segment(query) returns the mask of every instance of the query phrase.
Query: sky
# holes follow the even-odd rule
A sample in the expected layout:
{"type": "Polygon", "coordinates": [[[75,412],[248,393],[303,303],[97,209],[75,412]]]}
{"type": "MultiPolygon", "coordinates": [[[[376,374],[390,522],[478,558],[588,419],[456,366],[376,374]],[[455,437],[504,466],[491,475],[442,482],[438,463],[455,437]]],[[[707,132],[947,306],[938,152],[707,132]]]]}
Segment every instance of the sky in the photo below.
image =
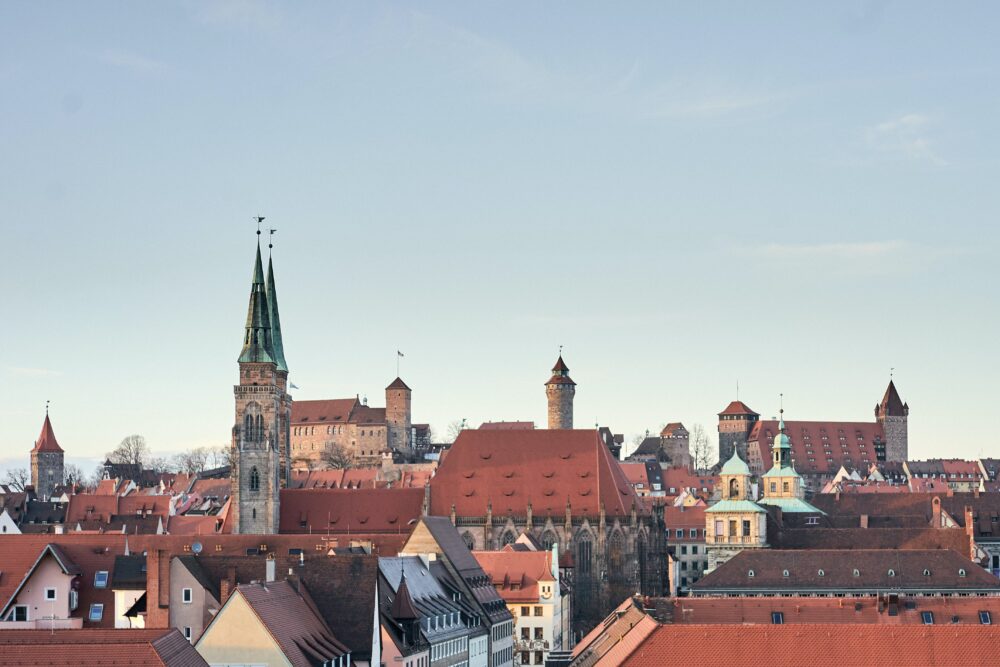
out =
{"type": "Polygon", "coordinates": [[[781,393],[788,419],[868,420],[892,373],[910,412],[910,457],[1000,455],[994,412],[997,405],[998,174],[1000,99],[997,3],[863,2],[823,3],[464,3],[279,3],[252,1],[0,3],[0,305],[0,463],[25,465],[48,399],[58,440],[70,457],[99,457],[129,433],[143,434],[156,454],[228,443],[255,244],[254,214],[277,230],[273,249],[286,355],[297,400],[364,395],[380,406],[402,350],[401,375],[413,390],[413,417],[443,434],[450,422],[521,419],[545,424],[544,386],[561,344],[576,383],[575,425],[600,424],[631,437],[670,421],[704,425],[714,439],[718,412],[737,396],[766,417],[777,413],[781,393]]]}

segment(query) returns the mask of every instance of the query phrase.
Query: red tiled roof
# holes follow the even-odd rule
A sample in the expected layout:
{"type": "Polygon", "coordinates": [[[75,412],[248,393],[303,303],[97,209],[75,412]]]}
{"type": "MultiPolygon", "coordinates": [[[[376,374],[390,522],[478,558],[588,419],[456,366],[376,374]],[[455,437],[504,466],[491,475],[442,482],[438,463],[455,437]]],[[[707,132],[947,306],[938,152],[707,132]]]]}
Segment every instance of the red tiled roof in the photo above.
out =
{"type": "Polygon", "coordinates": [[[352,468],[346,469],[303,471],[293,471],[293,478],[289,488],[301,489],[374,488],[381,468],[352,468]]]}
{"type": "Polygon", "coordinates": [[[169,512],[170,496],[130,495],[126,496],[87,494],[78,494],[70,496],[66,514],[66,524],[79,522],[92,521],[109,524],[114,516],[131,517],[148,514],[166,519],[169,512]]]}
{"type": "MultiPolygon", "coordinates": [[[[680,507],[666,506],[664,509],[664,521],[665,525],[668,530],[681,529],[685,529],[685,535],[689,534],[687,531],[692,528],[698,529],[703,534],[699,541],[704,541],[703,533],[705,528],[705,522],[704,513],[706,508],[702,506],[680,507]]],[[[674,541],[675,537],[671,537],[669,541],[674,541]]],[[[671,533],[672,536],[677,533],[671,533]]]]}
{"type": "Polygon", "coordinates": [[[307,423],[347,423],[355,407],[359,405],[359,401],[355,398],[343,399],[321,400],[294,401],[292,405],[292,424],[307,423]]]}
{"type": "Polygon", "coordinates": [[[279,529],[281,533],[307,533],[338,534],[367,533],[371,534],[386,533],[409,535],[421,514],[424,492],[423,488],[382,488],[378,489],[285,489],[281,491],[279,529]]]}
{"type": "MultiPolygon", "coordinates": [[[[874,422],[837,422],[785,421],[786,433],[791,440],[792,458],[796,470],[801,474],[834,474],[843,466],[850,468],[866,467],[876,461],[875,440],[884,441],[882,425],[874,422]]],[[[759,447],[764,471],[769,470],[773,462],[771,448],[774,436],[779,433],[778,422],[773,420],[761,420],[755,424],[748,438],[751,447],[755,442],[759,447]]]]}
{"type": "Polygon", "coordinates": [[[661,437],[669,437],[673,436],[675,432],[679,431],[683,431],[683,434],[687,434],[687,431],[683,425],[684,424],[677,422],[679,423],[669,423],[662,429],[661,433],[661,437]]]}
{"type": "Polygon", "coordinates": [[[685,467],[677,466],[674,466],[663,469],[663,489],[669,493],[671,488],[679,490],[684,489],[692,489],[698,493],[702,493],[702,488],[707,489],[707,493],[711,493],[718,482],[719,477],[710,475],[699,475],[692,472],[685,467]]]}
{"type": "Polygon", "coordinates": [[[533,421],[499,421],[497,422],[486,422],[481,424],[479,429],[484,430],[531,430],[535,428],[535,425],[533,421]]]}
{"type": "Polygon", "coordinates": [[[361,405],[354,410],[351,416],[351,422],[362,425],[377,424],[386,424],[386,408],[377,408],[361,405]]]}
{"type": "Polygon", "coordinates": [[[637,501],[635,491],[595,430],[462,430],[430,484],[432,514],[448,517],[454,504],[458,516],[484,516],[489,502],[495,515],[524,515],[530,501],[535,516],[564,516],[567,500],[574,515],[598,516],[602,502],[608,516],[626,516],[637,501]]]}
{"type": "Polygon", "coordinates": [[[953,626],[945,625],[892,627],[822,624],[806,626],[790,625],[660,625],[622,661],[599,663],[639,667],[660,667],[666,655],[674,664],[702,664],[707,660],[714,663],[776,667],[798,667],[804,663],[814,667],[868,667],[872,665],[910,667],[914,664],[984,666],[996,664],[996,647],[1000,642],[1000,626],[953,626]]]}
{"type": "Polygon", "coordinates": [[[553,372],[563,372],[568,373],[569,369],[560,354],[556,363],[552,369],[553,372]]]}
{"type": "Polygon", "coordinates": [[[760,416],[741,401],[736,400],[731,402],[722,412],[718,413],[719,416],[728,415],[741,415],[760,416]]]}
{"type": "MultiPolygon", "coordinates": [[[[184,638],[176,628],[124,629],[110,630],[94,629],[72,630],[5,630],[0,633],[0,655],[4,664],[34,666],[94,667],[112,665],[141,665],[175,667],[207,667],[207,663],[203,660],[188,640],[184,638]]],[[[106,607],[105,616],[109,615],[106,607]]]]}
{"type": "Polygon", "coordinates": [[[619,464],[628,481],[634,486],[638,484],[648,485],[649,481],[646,472],[646,466],[644,462],[623,462],[619,464]]]}
{"type": "Polygon", "coordinates": [[[498,551],[474,551],[473,555],[490,578],[492,583],[502,598],[509,603],[538,601],[540,597],[539,582],[550,582],[555,581],[551,573],[552,557],[551,551],[516,551],[509,548],[498,551]]]}
{"type": "Polygon", "coordinates": [[[46,415],[39,437],[36,441],[32,451],[39,452],[63,452],[56,439],[48,414],[46,415]]]}

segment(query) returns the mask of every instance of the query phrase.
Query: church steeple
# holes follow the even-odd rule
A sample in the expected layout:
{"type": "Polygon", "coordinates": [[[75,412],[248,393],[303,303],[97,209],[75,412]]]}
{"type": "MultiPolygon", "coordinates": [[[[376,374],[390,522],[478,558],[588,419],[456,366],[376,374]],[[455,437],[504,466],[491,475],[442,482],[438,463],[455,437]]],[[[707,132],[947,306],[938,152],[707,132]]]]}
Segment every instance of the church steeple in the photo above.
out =
{"type": "Polygon", "coordinates": [[[271,339],[273,350],[273,356],[279,371],[288,372],[288,368],[284,356],[280,322],[273,269],[273,263],[269,255],[267,278],[267,301],[269,317],[271,328],[271,339]]]}
{"type": "Polygon", "coordinates": [[[258,242],[245,331],[244,343],[238,362],[276,363],[272,340],[272,332],[270,322],[268,301],[263,272],[259,240],[258,242]]]}
{"type": "Polygon", "coordinates": [[[783,407],[780,412],[780,418],[778,427],[779,433],[774,439],[772,451],[774,467],[779,469],[791,467],[791,444],[790,439],[786,432],[786,429],[783,417],[783,407]]]}

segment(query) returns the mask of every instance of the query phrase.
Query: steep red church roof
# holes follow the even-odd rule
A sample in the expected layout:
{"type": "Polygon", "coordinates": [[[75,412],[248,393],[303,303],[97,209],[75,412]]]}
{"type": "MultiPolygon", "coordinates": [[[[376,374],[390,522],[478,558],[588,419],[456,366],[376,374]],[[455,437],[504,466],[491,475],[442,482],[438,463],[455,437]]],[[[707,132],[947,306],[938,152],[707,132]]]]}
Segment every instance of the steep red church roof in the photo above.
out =
{"type": "Polygon", "coordinates": [[[36,441],[33,451],[40,452],[63,452],[56,439],[48,414],[46,414],[42,429],[39,437],[36,441]]]}
{"type": "Polygon", "coordinates": [[[596,430],[491,430],[469,429],[461,432],[431,482],[431,515],[448,516],[454,505],[457,516],[485,516],[489,502],[495,516],[524,515],[530,502],[534,516],[564,516],[568,501],[574,515],[598,515],[602,502],[608,516],[626,516],[637,499],[634,490],[596,430]]]}

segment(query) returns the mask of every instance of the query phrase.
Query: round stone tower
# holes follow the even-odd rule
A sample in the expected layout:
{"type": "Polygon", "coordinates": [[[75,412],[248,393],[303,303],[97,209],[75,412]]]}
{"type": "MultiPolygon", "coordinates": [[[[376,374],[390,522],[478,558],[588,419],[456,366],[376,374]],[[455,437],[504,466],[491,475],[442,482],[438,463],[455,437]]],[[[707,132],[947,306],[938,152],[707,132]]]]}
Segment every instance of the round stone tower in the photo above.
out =
{"type": "Polygon", "coordinates": [[[569,376],[569,370],[560,355],[552,371],[552,376],[546,384],[546,393],[548,401],[548,429],[573,429],[573,402],[576,384],[569,376]]]}

